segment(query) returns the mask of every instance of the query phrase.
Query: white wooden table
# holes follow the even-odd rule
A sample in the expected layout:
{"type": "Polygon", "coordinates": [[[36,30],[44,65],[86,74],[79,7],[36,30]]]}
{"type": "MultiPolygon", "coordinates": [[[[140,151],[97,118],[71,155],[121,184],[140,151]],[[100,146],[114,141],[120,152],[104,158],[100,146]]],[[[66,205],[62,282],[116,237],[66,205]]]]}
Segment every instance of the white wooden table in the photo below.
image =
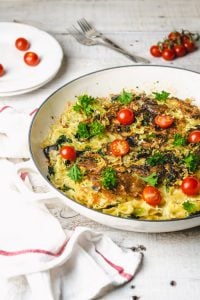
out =
{"type": "MultiPolygon", "coordinates": [[[[66,29],[78,19],[84,17],[93,23],[99,29],[109,37],[134,53],[150,59],[152,63],[157,64],[170,65],[183,67],[200,72],[200,50],[188,56],[169,62],[153,58],[149,54],[149,47],[165,36],[172,30],[187,29],[191,31],[200,31],[200,0],[142,0],[114,0],[110,1],[102,0],[48,0],[23,0],[0,0],[0,21],[13,21],[25,23],[35,26],[50,33],[59,41],[63,48],[65,57],[62,67],[54,80],[38,90],[25,95],[0,99],[0,104],[12,105],[27,112],[33,105],[37,107],[54,91],[68,81],[83,74],[100,69],[115,66],[133,64],[126,57],[102,47],[88,47],[80,45],[71,37],[67,33],[66,29]]],[[[126,247],[131,247],[141,245],[145,246],[143,264],[140,271],[132,282],[103,298],[105,299],[114,299],[169,300],[174,299],[189,300],[200,300],[200,229],[196,228],[181,232],[161,234],[149,234],[120,231],[103,226],[79,215],[69,219],[60,218],[60,209],[53,212],[59,218],[64,228],[72,229],[78,225],[86,226],[105,233],[120,245],[126,247]],[[171,280],[176,282],[175,286],[170,284],[171,280]]]]}

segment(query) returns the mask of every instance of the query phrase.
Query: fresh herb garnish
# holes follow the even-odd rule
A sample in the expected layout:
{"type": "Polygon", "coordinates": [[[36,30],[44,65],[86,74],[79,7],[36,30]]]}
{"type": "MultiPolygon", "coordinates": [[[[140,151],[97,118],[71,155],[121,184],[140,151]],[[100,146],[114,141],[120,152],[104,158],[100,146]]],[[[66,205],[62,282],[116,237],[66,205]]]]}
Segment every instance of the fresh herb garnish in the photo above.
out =
{"type": "Polygon", "coordinates": [[[123,90],[119,96],[118,96],[117,100],[122,104],[128,104],[132,101],[133,97],[133,94],[129,92],[128,92],[123,89],[123,90]]]}
{"type": "Polygon", "coordinates": [[[48,172],[50,176],[55,174],[55,171],[53,166],[48,166],[48,172]]]}
{"type": "Polygon", "coordinates": [[[149,165],[152,166],[160,165],[166,162],[166,158],[165,155],[159,152],[154,153],[151,157],[147,158],[147,160],[146,160],[149,165]]]}
{"type": "Polygon", "coordinates": [[[115,170],[110,167],[108,167],[102,171],[102,180],[101,180],[103,187],[107,188],[108,189],[113,189],[117,184],[117,176],[116,176],[117,174],[115,170]]]}
{"type": "Polygon", "coordinates": [[[78,127],[76,134],[76,137],[86,139],[91,138],[91,137],[100,135],[105,131],[105,127],[99,122],[97,121],[95,121],[90,124],[82,123],[79,124],[78,127]]]}
{"type": "Polygon", "coordinates": [[[146,177],[139,177],[144,181],[148,183],[148,184],[152,186],[156,186],[158,182],[158,177],[156,173],[154,171],[153,173],[146,177]]]}
{"type": "Polygon", "coordinates": [[[72,143],[72,140],[66,136],[65,135],[61,135],[61,137],[60,135],[56,142],[57,145],[60,145],[67,142],[68,143],[72,143]]]}
{"type": "Polygon", "coordinates": [[[95,100],[94,98],[85,94],[80,96],[79,96],[77,101],[76,103],[73,107],[74,110],[78,112],[80,112],[80,111],[86,114],[86,116],[90,116],[94,110],[94,109],[92,105],[94,104],[94,100],[95,100]]]}
{"type": "Polygon", "coordinates": [[[104,132],[105,128],[100,122],[96,121],[92,122],[94,123],[91,123],[89,127],[90,127],[90,135],[92,136],[96,136],[102,134],[104,132]]]}
{"type": "Polygon", "coordinates": [[[83,175],[80,169],[77,165],[78,164],[74,164],[69,170],[67,174],[70,178],[76,182],[80,181],[83,177],[83,175]]]}
{"type": "Polygon", "coordinates": [[[189,201],[185,201],[182,205],[185,210],[190,213],[194,213],[196,210],[196,205],[193,203],[189,201]]]}
{"type": "Polygon", "coordinates": [[[169,93],[165,91],[161,91],[160,93],[158,92],[153,92],[154,96],[155,94],[155,99],[158,101],[162,102],[166,102],[167,99],[170,94],[171,93],[169,93]]]}
{"type": "Polygon", "coordinates": [[[178,146],[185,146],[187,142],[187,139],[181,135],[179,134],[175,134],[174,137],[173,145],[178,146]]]}
{"type": "Polygon", "coordinates": [[[194,154],[195,153],[190,153],[186,156],[185,156],[183,160],[185,164],[189,171],[193,172],[196,171],[200,163],[200,158],[199,156],[194,154]]]}
{"type": "Polygon", "coordinates": [[[78,128],[76,133],[76,137],[80,138],[87,139],[91,136],[90,135],[88,124],[84,123],[79,123],[78,128]]]}

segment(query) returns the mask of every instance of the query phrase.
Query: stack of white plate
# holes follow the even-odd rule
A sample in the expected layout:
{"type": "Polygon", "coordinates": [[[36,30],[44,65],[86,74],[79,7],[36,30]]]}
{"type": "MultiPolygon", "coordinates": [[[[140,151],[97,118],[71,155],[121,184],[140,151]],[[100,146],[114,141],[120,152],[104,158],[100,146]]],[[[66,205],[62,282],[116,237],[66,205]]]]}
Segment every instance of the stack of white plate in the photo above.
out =
{"type": "Polygon", "coordinates": [[[62,49],[60,45],[52,36],[45,32],[34,27],[18,23],[0,22],[0,63],[5,67],[5,74],[0,77],[0,96],[9,96],[23,94],[39,88],[51,80],[56,74],[61,66],[63,55],[62,49]],[[40,58],[40,63],[36,66],[30,66],[25,63],[23,58],[26,51],[20,51],[15,46],[15,42],[18,37],[23,37],[29,41],[30,47],[27,51],[35,52],[40,58]]]}

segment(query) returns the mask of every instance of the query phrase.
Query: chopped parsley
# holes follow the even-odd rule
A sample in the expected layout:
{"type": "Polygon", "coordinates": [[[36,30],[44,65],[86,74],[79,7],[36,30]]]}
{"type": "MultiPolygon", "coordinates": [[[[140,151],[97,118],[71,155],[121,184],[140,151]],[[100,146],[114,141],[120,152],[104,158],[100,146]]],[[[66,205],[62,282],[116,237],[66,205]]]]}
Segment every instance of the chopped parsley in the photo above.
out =
{"type": "Polygon", "coordinates": [[[76,162],[69,170],[67,174],[70,178],[76,182],[80,181],[83,177],[83,175],[80,169],[77,165],[76,162]]]}
{"type": "Polygon", "coordinates": [[[50,176],[55,174],[55,172],[54,167],[49,165],[48,168],[48,172],[50,176]]]}
{"type": "Polygon", "coordinates": [[[153,173],[146,177],[139,177],[144,181],[148,183],[148,184],[152,186],[156,186],[158,182],[158,177],[156,173],[154,171],[153,173]]]}
{"type": "Polygon", "coordinates": [[[185,201],[182,205],[185,210],[189,213],[194,213],[196,210],[196,205],[193,203],[189,201],[185,201]]]}
{"type": "Polygon", "coordinates": [[[123,89],[122,93],[117,97],[117,99],[121,104],[125,104],[125,105],[130,103],[131,102],[133,98],[133,94],[129,92],[128,92],[123,89]]]}
{"type": "Polygon", "coordinates": [[[117,176],[116,176],[117,174],[115,170],[110,167],[108,167],[102,171],[102,178],[101,182],[104,188],[105,187],[107,189],[113,189],[117,184],[117,176]]]}
{"type": "Polygon", "coordinates": [[[159,152],[157,152],[155,153],[146,160],[149,165],[152,166],[160,165],[165,163],[166,162],[166,158],[165,155],[159,152]]]}
{"type": "Polygon", "coordinates": [[[186,156],[185,156],[183,160],[186,166],[189,171],[194,172],[196,171],[200,163],[200,158],[199,156],[194,154],[195,153],[190,153],[186,156]]]}
{"type": "Polygon", "coordinates": [[[153,92],[154,95],[156,100],[160,102],[166,102],[166,101],[169,96],[171,94],[165,91],[161,91],[160,93],[158,92],[153,92]]]}
{"type": "Polygon", "coordinates": [[[76,133],[76,137],[84,139],[92,138],[90,137],[101,135],[105,130],[105,128],[100,122],[96,121],[95,121],[90,124],[83,123],[79,123],[78,128],[76,133]]]}
{"type": "Polygon", "coordinates": [[[65,135],[61,135],[61,137],[60,135],[56,142],[57,145],[62,145],[62,144],[67,142],[68,143],[72,143],[72,140],[66,136],[65,135]]]}
{"type": "Polygon", "coordinates": [[[173,145],[178,146],[185,146],[187,143],[187,139],[181,135],[179,134],[175,134],[174,137],[173,145]]]}
{"type": "Polygon", "coordinates": [[[74,104],[73,109],[77,112],[81,112],[85,113],[86,116],[90,116],[94,110],[93,106],[95,99],[92,97],[85,94],[80,96],[79,96],[77,101],[75,105],[74,104]]]}

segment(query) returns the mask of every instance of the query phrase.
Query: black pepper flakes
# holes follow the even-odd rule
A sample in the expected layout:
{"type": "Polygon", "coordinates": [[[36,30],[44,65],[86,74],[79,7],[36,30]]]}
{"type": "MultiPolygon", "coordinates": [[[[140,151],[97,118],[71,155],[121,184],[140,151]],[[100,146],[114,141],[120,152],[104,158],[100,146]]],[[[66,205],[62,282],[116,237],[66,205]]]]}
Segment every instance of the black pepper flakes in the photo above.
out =
{"type": "Polygon", "coordinates": [[[138,296],[132,296],[132,300],[139,300],[141,298],[138,296]]]}
{"type": "Polygon", "coordinates": [[[170,282],[171,287],[172,286],[176,286],[177,285],[176,281],[172,280],[170,282]]]}

